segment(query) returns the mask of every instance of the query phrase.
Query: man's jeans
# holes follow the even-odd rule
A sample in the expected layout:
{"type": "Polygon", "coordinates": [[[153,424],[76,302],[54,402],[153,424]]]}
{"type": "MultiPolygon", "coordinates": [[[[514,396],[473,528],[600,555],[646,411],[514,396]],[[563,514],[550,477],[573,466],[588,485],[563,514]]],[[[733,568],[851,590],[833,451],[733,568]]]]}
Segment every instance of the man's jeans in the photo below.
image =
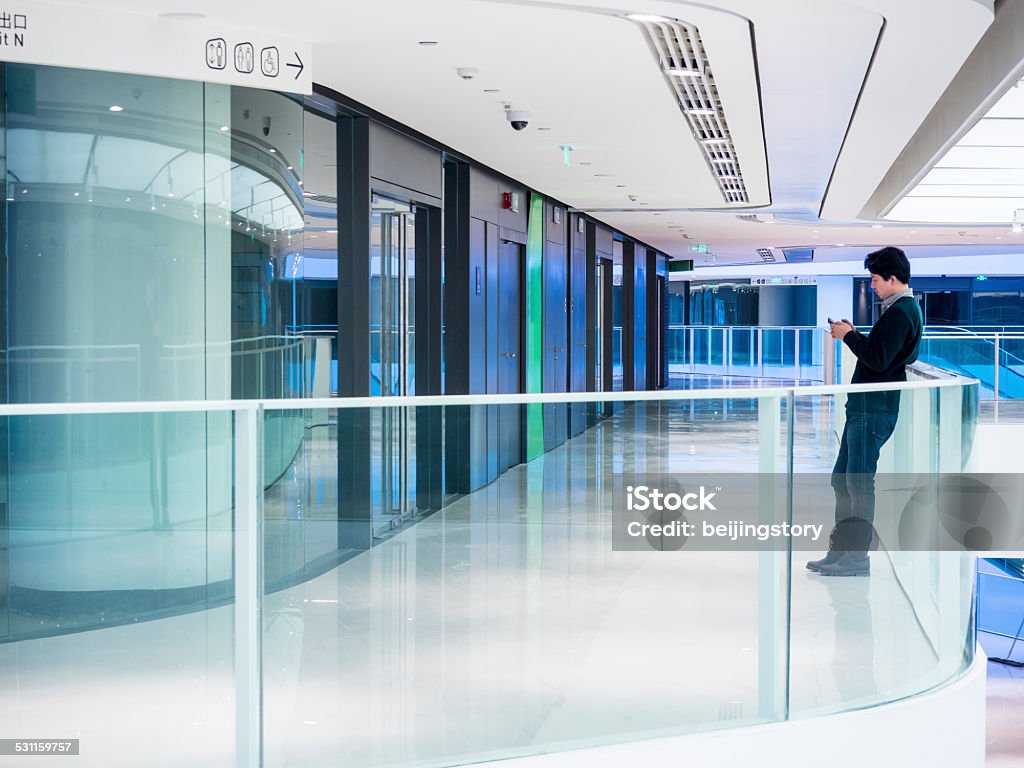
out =
{"type": "Polygon", "coordinates": [[[835,528],[833,532],[831,549],[866,552],[871,544],[875,506],[875,476],[880,449],[894,432],[899,412],[874,412],[848,411],[838,456],[831,477],[831,482],[835,496],[835,528]]]}

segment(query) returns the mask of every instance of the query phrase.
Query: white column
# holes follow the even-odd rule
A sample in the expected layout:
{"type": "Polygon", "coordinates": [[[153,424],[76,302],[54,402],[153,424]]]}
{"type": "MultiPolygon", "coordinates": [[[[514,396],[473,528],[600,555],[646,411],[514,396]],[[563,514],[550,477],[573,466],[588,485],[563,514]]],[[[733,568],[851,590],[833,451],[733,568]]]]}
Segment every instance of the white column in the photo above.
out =
{"type": "Polygon", "coordinates": [[[827,318],[831,317],[835,320],[848,319],[852,320],[853,310],[853,276],[820,276],[816,278],[817,286],[817,299],[816,326],[827,329],[827,318]]]}

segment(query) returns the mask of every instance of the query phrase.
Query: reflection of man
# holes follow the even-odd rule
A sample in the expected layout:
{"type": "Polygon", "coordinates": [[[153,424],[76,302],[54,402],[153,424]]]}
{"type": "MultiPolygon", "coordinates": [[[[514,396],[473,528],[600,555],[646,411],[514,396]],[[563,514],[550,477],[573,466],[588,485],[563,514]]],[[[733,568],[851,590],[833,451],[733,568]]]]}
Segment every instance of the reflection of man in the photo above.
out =
{"type": "MultiPolygon", "coordinates": [[[[881,448],[894,431],[898,417],[900,391],[850,393],[846,406],[846,422],[832,478],[836,504],[835,521],[829,551],[825,558],[807,563],[807,568],[827,576],[867,576],[870,569],[867,551],[872,539],[875,496],[875,474],[881,448]]],[[[843,341],[858,359],[851,383],[880,383],[906,381],[905,366],[917,359],[923,324],[920,308],[909,286],[910,266],[906,255],[899,248],[887,247],[867,255],[865,266],[871,274],[871,287],[882,301],[882,315],[867,336],[855,331],[848,320],[831,324],[832,337],[843,341]]]]}

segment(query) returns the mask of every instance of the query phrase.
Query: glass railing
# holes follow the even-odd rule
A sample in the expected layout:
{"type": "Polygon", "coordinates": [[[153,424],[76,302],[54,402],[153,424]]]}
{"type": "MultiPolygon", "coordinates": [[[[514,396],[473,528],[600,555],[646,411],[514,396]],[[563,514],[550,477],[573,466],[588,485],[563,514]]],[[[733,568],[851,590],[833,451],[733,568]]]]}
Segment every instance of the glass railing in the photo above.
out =
{"type": "MultiPolygon", "coordinates": [[[[803,568],[826,547],[832,516],[831,476],[849,387],[821,387],[676,392],[341,399],[215,402],[0,406],[0,437],[5,443],[0,629],[0,739],[36,734],[76,738],[104,766],[147,764],[155,749],[168,764],[265,765],[449,766],[662,736],[799,719],[879,705],[923,693],[959,678],[973,661],[971,554],[903,546],[903,529],[880,489],[870,579],[830,579],[803,568]],[[815,538],[711,535],[669,542],[669,534],[634,538],[622,515],[639,480],[680,492],[701,483],[721,500],[752,499],[735,507],[749,524],[794,526],[816,511],[822,516],[815,538]],[[276,413],[302,419],[302,445],[279,478],[269,478],[274,448],[263,437],[276,413]],[[106,433],[108,440],[84,444],[81,436],[106,433]]],[[[879,461],[879,478],[905,472],[928,477],[963,470],[973,434],[976,382],[951,378],[901,384],[900,420],[879,461]]],[[[685,519],[664,514],[659,525],[685,519]]]]}
{"type": "MultiPolygon", "coordinates": [[[[825,329],[802,326],[773,327],[765,326],[689,326],[674,324],[667,327],[666,354],[670,379],[684,375],[742,376],[769,379],[832,383],[840,380],[838,366],[841,353],[825,329]]],[[[918,355],[921,361],[980,381],[980,399],[1024,399],[1024,329],[1018,326],[926,326],[918,355]]],[[[867,333],[871,328],[861,326],[860,331],[867,333]]]]}
{"type": "Polygon", "coordinates": [[[670,377],[688,374],[720,375],[830,383],[837,380],[834,375],[830,379],[827,365],[835,363],[835,356],[830,357],[825,347],[827,332],[819,328],[799,326],[700,326],[669,324],[666,335],[666,356],[670,377]]]}
{"type": "Polygon", "coordinates": [[[978,379],[980,385],[980,396],[984,399],[1018,399],[1024,397],[1024,332],[950,330],[935,328],[927,331],[922,341],[920,359],[934,365],[978,379]]]}

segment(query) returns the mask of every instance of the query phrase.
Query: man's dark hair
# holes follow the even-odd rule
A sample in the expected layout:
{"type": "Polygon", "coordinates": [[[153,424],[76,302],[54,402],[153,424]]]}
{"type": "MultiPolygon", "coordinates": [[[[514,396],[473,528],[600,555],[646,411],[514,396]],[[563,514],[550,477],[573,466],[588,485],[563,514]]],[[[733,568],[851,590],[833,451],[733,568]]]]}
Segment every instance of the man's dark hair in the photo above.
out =
{"type": "Polygon", "coordinates": [[[865,258],[864,265],[870,273],[880,275],[885,281],[894,276],[902,283],[909,284],[910,280],[910,263],[904,252],[898,248],[890,246],[871,253],[865,258]]]}

